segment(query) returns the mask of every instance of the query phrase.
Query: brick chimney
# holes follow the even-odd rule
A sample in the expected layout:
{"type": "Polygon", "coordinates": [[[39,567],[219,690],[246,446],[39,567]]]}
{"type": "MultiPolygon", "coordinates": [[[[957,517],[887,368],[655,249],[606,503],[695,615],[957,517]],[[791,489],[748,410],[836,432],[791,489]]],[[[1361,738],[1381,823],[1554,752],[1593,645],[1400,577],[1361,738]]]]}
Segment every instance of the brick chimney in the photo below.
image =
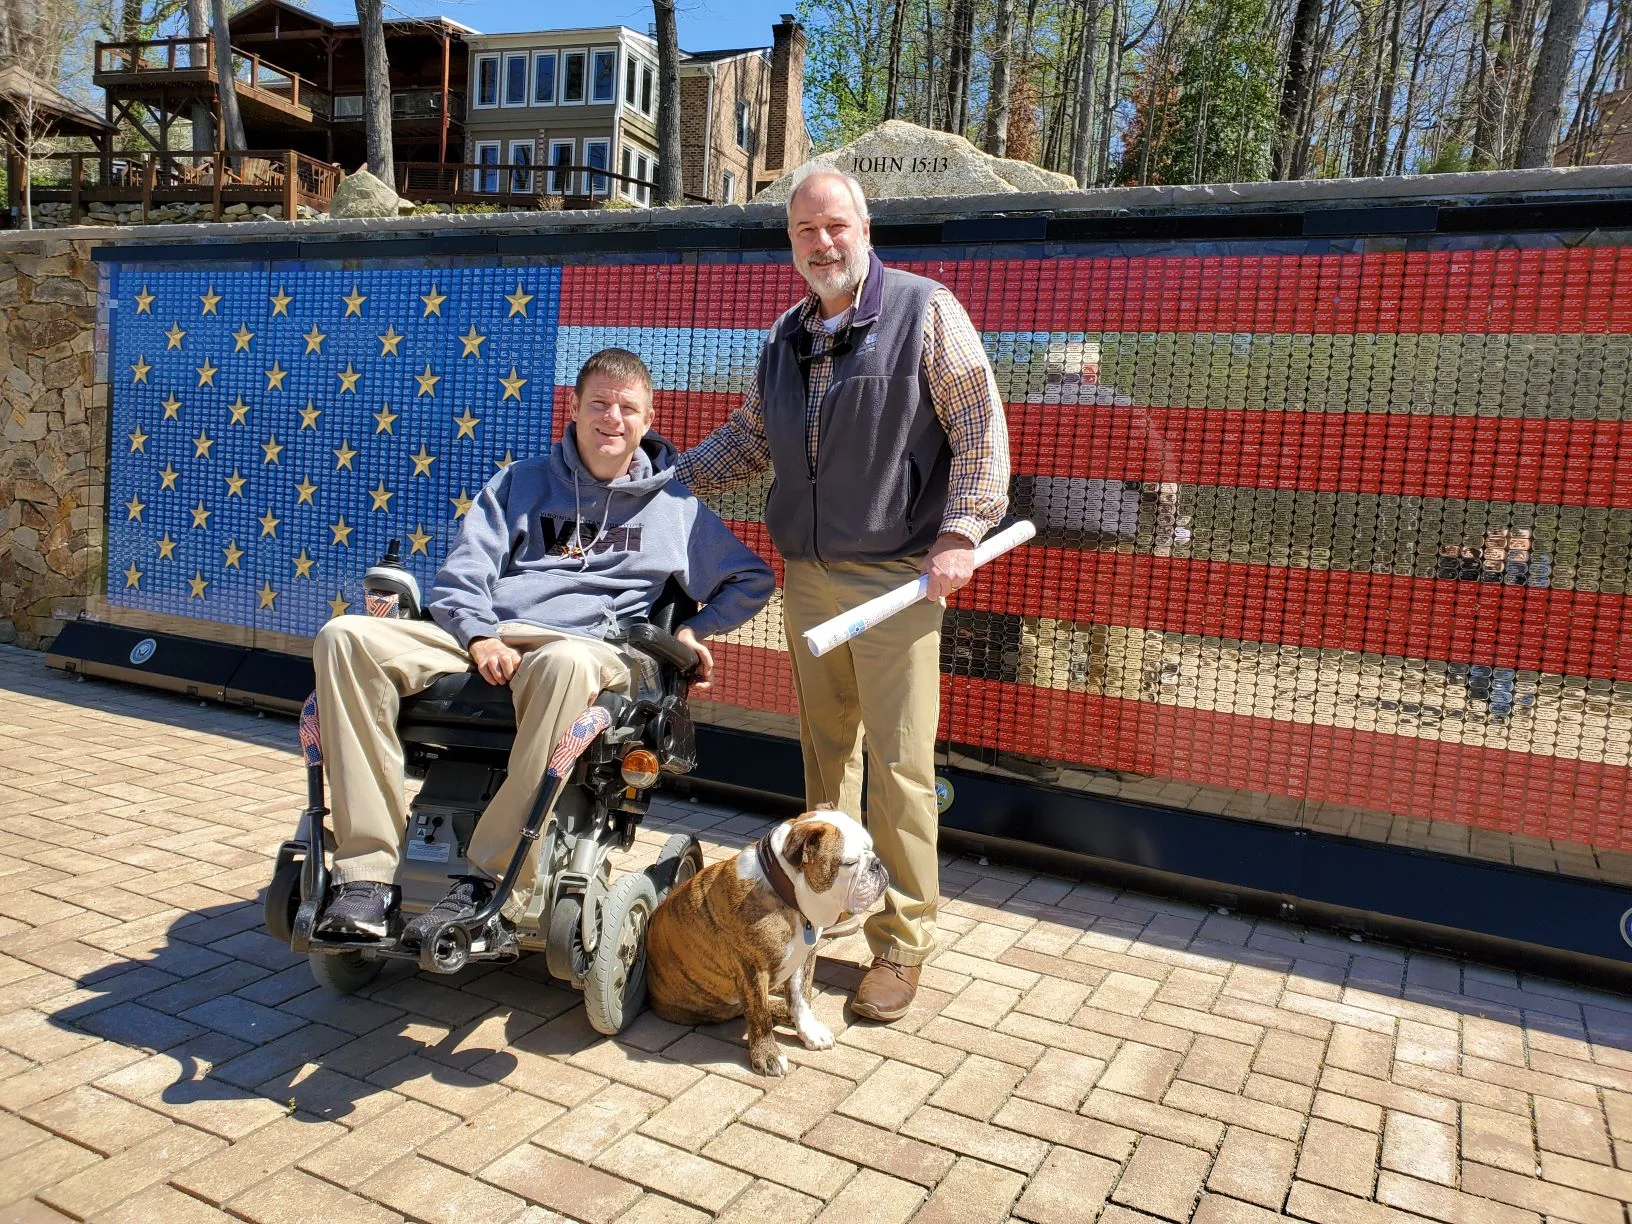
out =
{"type": "Polygon", "coordinates": [[[806,38],[803,30],[792,14],[782,14],[780,23],[773,27],[773,41],[766,138],[764,151],[765,171],[794,169],[788,161],[790,156],[801,160],[805,151],[799,135],[802,131],[802,107],[806,38]]]}

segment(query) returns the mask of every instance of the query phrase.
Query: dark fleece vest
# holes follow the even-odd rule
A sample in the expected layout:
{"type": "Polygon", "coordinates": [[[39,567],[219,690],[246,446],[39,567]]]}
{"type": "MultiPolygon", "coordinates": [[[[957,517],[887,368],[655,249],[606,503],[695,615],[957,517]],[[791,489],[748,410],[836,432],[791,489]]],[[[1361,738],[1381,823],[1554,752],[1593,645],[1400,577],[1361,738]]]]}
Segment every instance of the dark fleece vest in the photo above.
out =
{"type": "Polygon", "coordinates": [[[820,406],[818,450],[814,466],[809,462],[806,440],[806,376],[801,360],[811,349],[796,307],[784,314],[767,338],[760,369],[765,428],[775,474],[764,517],[773,543],[784,558],[833,562],[863,562],[901,559],[926,551],[938,535],[948,494],[951,454],[948,438],[933,409],[922,363],[925,313],[939,283],[885,266],[870,254],[870,269],[850,324],[833,338],[833,378],[820,406]]]}

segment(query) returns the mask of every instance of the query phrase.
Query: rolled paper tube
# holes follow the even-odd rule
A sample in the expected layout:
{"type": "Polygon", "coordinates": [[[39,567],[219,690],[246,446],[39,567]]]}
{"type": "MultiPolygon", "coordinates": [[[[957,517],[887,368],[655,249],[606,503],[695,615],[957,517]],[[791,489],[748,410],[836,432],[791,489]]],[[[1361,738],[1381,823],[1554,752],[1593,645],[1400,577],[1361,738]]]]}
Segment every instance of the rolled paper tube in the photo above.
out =
{"type": "MultiPolygon", "coordinates": [[[[849,612],[832,618],[804,632],[803,637],[812,655],[819,657],[925,597],[929,580],[927,574],[861,604],[849,612]]],[[[1035,536],[1035,527],[1030,521],[1021,520],[988,538],[973,551],[973,565],[978,568],[1035,536]]]]}

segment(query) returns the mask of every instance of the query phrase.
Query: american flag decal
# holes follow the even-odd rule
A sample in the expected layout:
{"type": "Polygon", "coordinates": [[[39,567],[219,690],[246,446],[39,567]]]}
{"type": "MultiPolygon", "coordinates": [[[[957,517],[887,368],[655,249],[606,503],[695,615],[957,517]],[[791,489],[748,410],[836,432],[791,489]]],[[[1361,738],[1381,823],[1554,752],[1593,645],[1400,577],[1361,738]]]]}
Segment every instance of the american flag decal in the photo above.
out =
{"type": "Polygon", "coordinates": [[[317,696],[315,691],[308,696],[302,708],[298,725],[299,742],[305,764],[309,767],[321,766],[323,762],[317,696]]]}
{"type": "Polygon", "coordinates": [[[400,617],[399,596],[394,593],[381,593],[366,591],[364,595],[365,608],[367,615],[380,618],[396,619],[400,617]]]}
{"type": "Polygon", "coordinates": [[[606,708],[594,704],[581,713],[557,744],[552,754],[547,771],[549,777],[555,779],[563,778],[589,744],[603,731],[611,725],[611,714],[606,708]]]}

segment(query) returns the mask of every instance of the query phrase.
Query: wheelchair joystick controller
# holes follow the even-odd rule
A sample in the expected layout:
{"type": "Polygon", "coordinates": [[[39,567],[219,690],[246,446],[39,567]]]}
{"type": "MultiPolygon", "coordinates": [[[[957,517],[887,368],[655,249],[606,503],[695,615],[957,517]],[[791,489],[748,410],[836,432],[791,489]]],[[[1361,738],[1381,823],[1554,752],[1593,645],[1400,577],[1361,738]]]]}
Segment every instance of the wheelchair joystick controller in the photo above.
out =
{"type": "Polygon", "coordinates": [[[390,609],[394,603],[396,617],[417,619],[423,610],[420,589],[414,576],[400,560],[400,539],[389,540],[385,553],[376,564],[367,570],[362,581],[370,613],[376,615],[392,615],[390,609]]]}

